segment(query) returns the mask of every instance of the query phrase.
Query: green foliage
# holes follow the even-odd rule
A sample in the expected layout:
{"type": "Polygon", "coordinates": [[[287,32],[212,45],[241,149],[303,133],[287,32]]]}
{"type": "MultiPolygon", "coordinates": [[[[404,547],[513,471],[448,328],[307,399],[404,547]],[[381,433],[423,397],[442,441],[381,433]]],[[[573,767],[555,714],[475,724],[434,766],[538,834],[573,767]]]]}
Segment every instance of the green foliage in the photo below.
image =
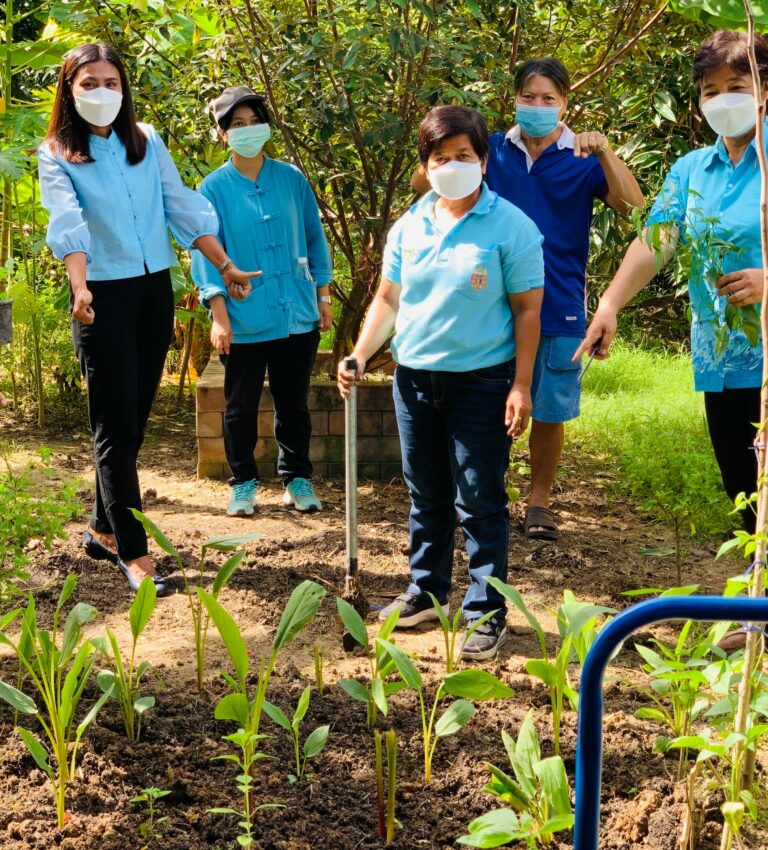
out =
{"type": "Polygon", "coordinates": [[[254,841],[253,826],[253,819],[257,811],[274,808],[284,808],[282,804],[266,803],[254,807],[252,801],[254,780],[252,773],[255,765],[258,761],[272,757],[256,749],[256,744],[268,736],[239,729],[237,732],[224,736],[225,740],[235,745],[240,751],[240,755],[225,754],[214,758],[235,763],[240,771],[235,779],[243,801],[243,807],[240,811],[227,807],[210,808],[209,813],[228,815],[235,815],[239,817],[240,833],[237,838],[238,845],[246,848],[252,846],[254,841]]]}
{"type": "Polygon", "coordinates": [[[132,641],[130,657],[126,664],[115,635],[111,629],[107,629],[107,638],[95,638],[92,642],[107,660],[110,668],[100,671],[96,678],[103,692],[112,695],[119,703],[128,740],[134,742],[139,740],[141,732],[141,722],[144,712],[155,706],[154,696],[140,696],[141,681],[151,668],[149,662],[136,663],[136,651],[138,640],[145,628],[156,606],[156,587],[151,577],[147,577],[142,581],[131,606],[129,618],[132,641]]]}
{"type": "Polygon", "coordinates": [[[409,656],[402,650],[389,641],[379,637],[375,641],[391,659],[405,684],[416,691],[418,695],[422,726],[425,784],[431,782],[431,769],[435,751],[440,738],[455,734],[469,722],[475,711],[471,701],[480,701],[509,698],[514,692],[492,674],[480,669],[469,669],[444,675],[435,693],[431,710],[427,713],[422,675],[409,656]],[[444,695],[458,698],[437,718],[438,707],[444,695]]]}
{"type": "MultiPolygon", "coordinates": [[[[722,28],[738,30],[744,30],[746,26],[746,14],[743,0],[671,0],[670,5],[671,9],[695,20],[704,22],[712,28],[722,28]]],[[[768,26],[768,4],[763,0],[750,0],[750,5],[752,9],[758,31],[764,31],[768,26]]]]}
{"type": "Polygon", "coordinates": [[[17,609],[0,620],[0,643],[10,647],[17,656],[24,680],[36,696],[32,699],[20,690],[5,683],[0,683],[0,697],[18,712],[38,718],[54,760],[53,767],[49,762],[49,753],[35,735],[26,728],[18,731],[39,768],[44,771],[52,782],[59,829],[63,827],[66,807],[66,788],[75,771],[78,746],[83,734],[111,694],[105,692],[91,707],[79,724],[75,726],[78,708],[95,660],[94,647],[90,640],[81,641],[82,627],[96,618],[96,609],[85,603],[78,603],[71,608],[60,631],[59,626],[62,609],[75,590],[77,576],[70,574],[65,581],[54,612],[51,630],[39,629],[33,596],[29,595],[26,609],[17,609]],[[21,635],[15,642],[7,633],[9,626],[20,616],[21,635]]]}
{"type": "Polygon", "coordinates": [[[491,576],[487,581],[522,613],[538,638],[543,658],[527,660],[526,665],[527,672],[542,681],[549,691],[552,715],[555,754],[560,755],[560,737],[562,716],[566,702],[575,710],[578,706],[578,696],[570,680],[569,665],[575,661],[583,664],[589,649],[597,636],[597,619],[605,615],[615,613],[614,609],[577,600],[571,591],[565,590],[563,604],[555,611],[542,604],[538,603],[556,618],[561,642],[553,658],[547,649],[545,632],[539,621],[526,605],[519,591],[491,576]]]}
{"type": "Polygon", "coordinates": [[[171,793],[169,790],[162,790],[154,786],[142,789],[141,793],[132,798],[129,802],[136,803],[147,803],[147,820],[143,822],[139,825],[139,831],[142,838],[148,845],[155,841],[161,841],[161,833],[160,826],[169,820],[168,816],[156,817],[156,802],[171,793]]]}
{"type": "Polygon", "coordinates": [[[514,841],[524,841],[531,850],[553,843],[555,833],[572,828],[574,820],[571,807],[569,783],[564,764],[559,755],[543,759],[531,709],[522,723],[516,742],[506,731],[502,731],[502,737],[512,768],[514,779],[495,765],[487,764],[492,779],[483,789],[511,807],[495,810],[472,821],[468,828],[469,834],[458,839],[459,843],[478,848],[496,848],[514,841]]]}
{"type": "Polygon", "coordinates": [[[303,747],[300,746],[300,726],[309,707],[311,690],[308,685],[301,694],[292,718],[288,718],[286,714],[277,706],[265,700],[263,706],[264,712],[278,725],[289,733],[294,749],[296,773],[288,775],[289,781],[294,782],[300,780],[305,774],[307,761],[316,756],[326,747],[330,727],[326,725],[321,726],[312,731],[304,742],[303,747]]]}
{"type": "Polygon", "coordinates": [[[218,570],[211,587],[211,594],[215,600],[221,591],[227,584],[237,568],[241,565],[246,553],[238,548],[256,540],[262,536],[258,533],[230,536],[212,536],[203,542],[198,561],[194,585],[190,580],[182,556],[165,535],[152,521],[141,512],[131,508],[133,514],[142,524],[146,532],[164,552],[172,556],[178,565],[183,577],[184,588],[192,617],[195,647],[197,685],[198,691],[202,691],[205,666],[207,635],[211,617],[204,611],[201,597],[195,593],[205,587],[205,576],[206,556],[209,550],[232,553],[223,566],[218,570]]]}
{"type": "Polygon", "coordinates": [[[723,492],[704,417],[702,397],[693,390],[689,358],[684,355],[613,344],[609,360],[594,364],[585,377],[581,417],[573,422],[567,434],[571,443],[599,461],[608,461],[615,471],[605,475],[614,491],[640,504],[648,513],[667,520],[677,530],[678,554],[682,552],[685,536],[722,534],[731,522],[727,518],[732,507],[723,492]]]}
{"type": "Polygon", "coordinates": [[[406,687],[406,683],[398,678],[391,682],[390,678],[397,670],[394,660],[388,655],[378,640],[388,640],[396,625],[400,615],[400,609],[396,607],[382,624],[374,641],[370,641],[365,623],[353,606],[338,596],[336,602],[338,612],[345,628],[362,648],[369,665],[370,675],[367,683],[354,679],[340,679],[338,684],[351,698],[366,704],[366,720],[369,727],[376,725],[379,710],[385,717],[388,713],[388,697],[406,687]]]}
{"type": "MultiPolygon", "coordinates": [[[[265,738],[259,731],[262,713],[265,709],[266,694],[279,654],[314,617],[326,595],[326,591],[316,583],[306,580],[294,589],[286,605],[277,628],[270,657],[260,661],[255,695],[249,699],[247,679],[250,666],[250,660],[245,641],[236,623],[213,595],[198,587],[197,594],[215,625],[225,646],[237,678],[223,674],[232,691],[218,702],[215,711],[215,719],[236,722],[240,728],[238,732],[225,738],[238,746],[242,752],[240,757],[229,755],[220,757],[237,763],[242,771],[237,780],[244,797],[244,808],[240,813],[229,809],[214,811],[240,815],[242,819],[240,824],[245,832],[237,839],[242,846],[249,846],[252,842],[251,825],[254,812],[271,804],[252,809],[250,800],[252,784],[251,769],[255,761],[268,756],[256,751],[256,744],[265,738]]],[[[326,728],[324,732],[317,730],[305,742],[305,761],[320,752],[328,733],[326,728]]]]}
{"type": "MultiPolygon", "coordinates": [[[[458,665],[459,656],[456,645],[462,618],[462,611],[459,607],[450,621],[436,597],[429,593],[444,635],[446,667],[446,673],[453,673],[458,665]]],[[[471,625],[466,630],[465,641],[485,622],[494,616],[499,611],[492,611],[472,621],[471,625]]]]}
{"type": "Polygon", "coordinates": [[[13,468],[10,461],[11,449],[7,444],[0,442],[0,457],[6,469],[0,475],[0,603],[19,592],[17,584],[29,577],[23,568],[29,561],[27,547],[31,540],[40,540],[49,550],[54,539],[64,537],[63,525],[78,515],[83,508],[76,496],[76,485],[58,481],[51,462],[52,451],[42,446],[38,450],[41,459],[36,463],[30,463],[18,471],[13,468]]]}

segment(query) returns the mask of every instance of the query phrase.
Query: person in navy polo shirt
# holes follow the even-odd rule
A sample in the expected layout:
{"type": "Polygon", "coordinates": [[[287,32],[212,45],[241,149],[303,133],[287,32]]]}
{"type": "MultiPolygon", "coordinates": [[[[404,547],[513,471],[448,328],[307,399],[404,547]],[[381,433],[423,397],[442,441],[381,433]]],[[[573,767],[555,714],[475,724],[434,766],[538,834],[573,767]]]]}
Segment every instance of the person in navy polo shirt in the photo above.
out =
{"type": "MultiPolygon", "coordinates": [[[[515,76],[517,124],[510,131],[491,134],[486,179],[490,188],[525,212],[534,221],[544,237],[545,286],[541,317],[541,339],[537,353],[532,385],[533,407],[530,441],[531,465],[531,488],[525,518],[525,533],[529,538],[557,540],[558,526],[550,506],[551,493],[562,450],[565,422],[580,416],[579,364],[571,361],[586,329],[585,278],[594,201],[599,199],[621,213],[643,205],[644,197],[632,173],[611,149],[604,134],[595,130],[576,134],[561,121],[568,106],[570,80],[566,68],[555,57],[531,58],[521,65],[515,76]]],[[[424,192],[428,187],[417,171],[412,182],[413,188],[424,192]]]]}

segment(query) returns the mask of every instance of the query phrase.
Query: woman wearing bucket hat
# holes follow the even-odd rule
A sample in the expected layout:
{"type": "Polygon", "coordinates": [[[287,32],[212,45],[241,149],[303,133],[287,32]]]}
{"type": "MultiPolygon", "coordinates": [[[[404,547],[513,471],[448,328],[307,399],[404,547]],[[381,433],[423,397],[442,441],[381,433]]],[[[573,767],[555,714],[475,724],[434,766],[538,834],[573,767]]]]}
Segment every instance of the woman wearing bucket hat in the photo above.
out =
{"type": "Polygon", "coordinates": [[[218,268],[233,297],[245,296],[256,272],[242,272],[231,264],[216,237],[218,227],[215,212],[200,195],[185,187],[159,135],[151,126],[137,123],[126,73],[120,55],[107,44],[82,44],[64,57],[46,138],[38,151],[41,200],[50,215],[46,240],[54,255],[64,262],[70,279],[73,341],[87,385],[96,474],[94,514],[84,536],[84,548],[91,557],[116,563],[135,593],[144,577],[152,576],[160,595],[167,589],[148,553],[146,533],[130,509],[142,509],[136,462],[152,403],[160,380],[173,329],[174,303],[169,269],[177,260],[168,235],[169,228],[180,245],[201,249],[218,268]]]}
{"type": "Polygon", "coordinates": [[[294,165],[264,156],[263,147],[272,134],[265,99],[246,86],[227,87],[211,105],[222,141],[232,149],[231,159],[203,180],[200,190],[216,210],[221,225],[220,236],[229,256],[239,263],[264,271],[245,301],[230,301],[215,265],[195,251],[191,272],[200,292],[200,302],[212,312],[211,340],[225,367],[225,395],[224,436],[227,459],[232,472],[228,515],[246,516],[253,515],[259,474],[254,457],[256,443],[259,402],[267,370],[275,408],[274,430],[279,449],[277,469],[285,487],[284,503],[304,512],[322,509],[311,482],[312,466],[309,457],[311,423],[307,405],[309,382],[321,332],[330,328],[332,320],[329,286],[333,276],[330,255],[313,191],[305,176],[294,165]]]}

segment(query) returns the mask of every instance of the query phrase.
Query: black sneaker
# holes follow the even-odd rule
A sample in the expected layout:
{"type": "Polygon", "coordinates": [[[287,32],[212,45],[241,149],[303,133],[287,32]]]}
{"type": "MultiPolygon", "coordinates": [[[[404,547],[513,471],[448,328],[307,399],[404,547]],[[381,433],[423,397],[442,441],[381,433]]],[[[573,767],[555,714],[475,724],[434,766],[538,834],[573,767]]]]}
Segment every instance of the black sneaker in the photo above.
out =
{"type": "Polygon", "coordinates": [[[505,640],[507,635],[506,624],[504,620],[490,619],[478,627],[469,637],[464,640],[461,651],[462,660],[479,661],[494,658],[505,640]]]}
{"type": "MultiPolygon", "coordinates": [[[[414,594],[410,592],[405,592],[397,597],[394,601],[382,609],[379,613],[379,620],[384,621],[396,608],[401,612],[395,628],[406,628],[414,626],[422,622],[439,619],[438,614],[428,594],[414,594]]],[[[440,604],[447,617],[449,610],[448,603],[444,602],[440,604]]]]}

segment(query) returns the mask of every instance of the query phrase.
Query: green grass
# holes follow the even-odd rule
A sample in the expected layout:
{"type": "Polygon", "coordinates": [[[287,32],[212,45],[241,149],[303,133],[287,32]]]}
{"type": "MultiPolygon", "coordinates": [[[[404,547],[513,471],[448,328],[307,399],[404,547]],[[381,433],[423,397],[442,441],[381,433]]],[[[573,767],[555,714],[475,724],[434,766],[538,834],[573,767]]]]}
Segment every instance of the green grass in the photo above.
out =
{"type": "Polygon", "coordinates": [[[690,360],[688,355],[614,344],[609,360],[594,362],[584,380],[581,417],[568,425],[566,431],[569,447],[599,460],[615,475],[616,488],[648,513],[671,522],[680,521],[685,533],[719,534],[738,523],[728,514],[733,507],[725,495],[707,431],[702,394],[694,391],[690,360]]]}

